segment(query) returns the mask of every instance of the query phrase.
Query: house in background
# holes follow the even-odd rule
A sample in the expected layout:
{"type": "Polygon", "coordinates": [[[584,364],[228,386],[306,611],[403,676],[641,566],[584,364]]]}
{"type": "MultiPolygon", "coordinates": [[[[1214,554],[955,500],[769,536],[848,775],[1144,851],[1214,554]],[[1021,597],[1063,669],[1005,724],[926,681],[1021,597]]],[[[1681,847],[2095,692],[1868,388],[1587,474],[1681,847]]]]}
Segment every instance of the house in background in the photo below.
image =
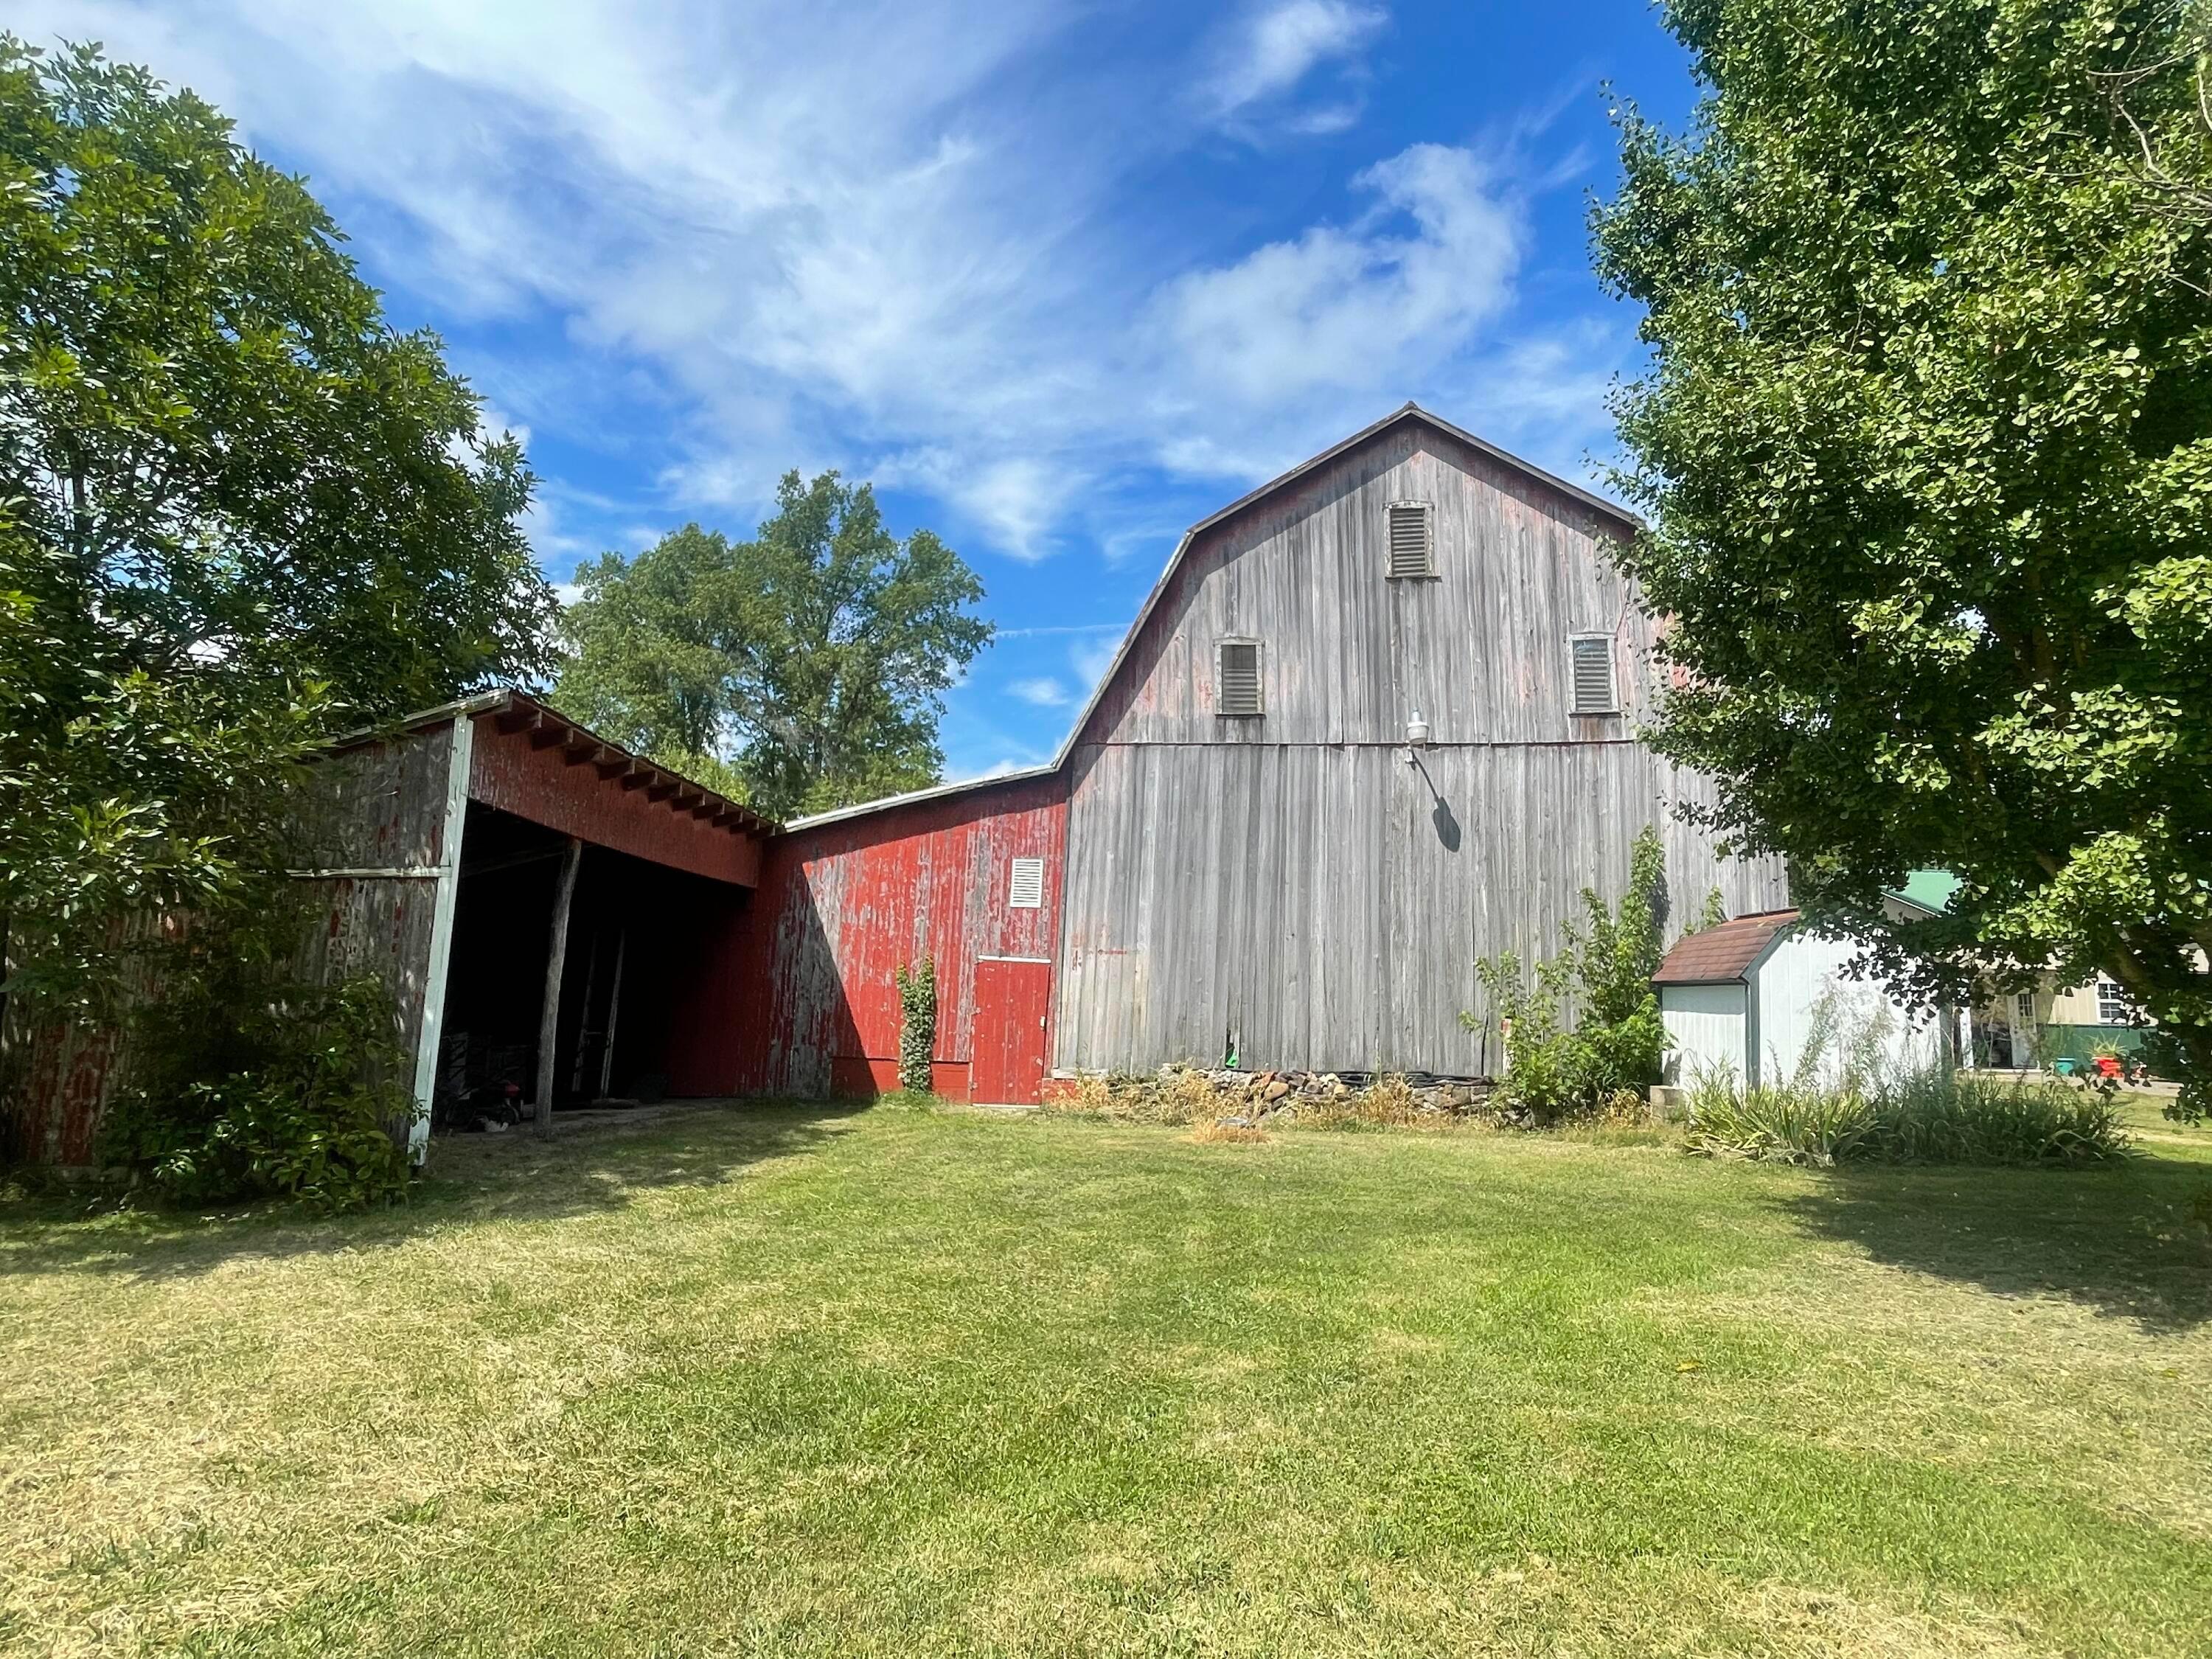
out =
{"type": "MultiPolygon", "coordinates": [[[[2031,991],[1986,994],[1972,1009],[1966,1063],[1973,1066],[2020,1070],[2047,1068],[2063,1060],[2085,1068],[2100,1051],[2131,1055],[2142,1043],[2143,1029],[2122,988],[2104,975],[2079,985],[2063,986],[2046,972],[2031,991]]],[[[1942,870],[1913,871],[1900,894],[1934,913],[1945,909],[1960,884],[1957,878],[1942,870]]]]}
{"type": "MultiPolygon", "coordinates": [[[[304,810],[329,924],[310,956],[319,972],[375,971],[396,991],[421,1109],[484,1073],[527,1079],[534,1094],[563,1103],[607,1093],[819,1095],[893,1087],[899,1041],[898,967],[930,960],[939,988],[933,1083],[955,1099],[1035,1102],[1054,1073],[1149,1070],[1168,1061],[1477,1076],[1497,1069],[1458,1017],[1477,1005],[1476,959],[1501,951],[1548,954],[1585,886],[1617,897],[1639,831],[1659,829],[1669,891],[1695,899],[1718,887],[1732,914],[1771,911],[1788,899],[1778,863],[1728,861],[1674,808],[1712,799],[1710,781],[1677,769],[1632,735],[1652,702],[1654,623],[1610,557],[1638,524],[1626,511],[1409,404],[1200,522],[1186,534],[1058,756],[1044,766],[777,825],[612,744],[520,693],[496,692],[423,715],[333,756],[304,810]]],[[[84,1152],[113,1067],[62,1043],[30,1108],[43,1144],[84,1152]]]]}

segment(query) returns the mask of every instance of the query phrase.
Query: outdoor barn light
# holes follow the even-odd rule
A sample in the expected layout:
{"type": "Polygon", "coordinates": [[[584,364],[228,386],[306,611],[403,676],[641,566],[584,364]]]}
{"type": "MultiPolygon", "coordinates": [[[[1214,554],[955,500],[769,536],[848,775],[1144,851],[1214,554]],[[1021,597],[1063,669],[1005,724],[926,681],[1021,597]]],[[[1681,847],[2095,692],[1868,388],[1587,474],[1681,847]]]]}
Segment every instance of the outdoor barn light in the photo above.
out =
{"type": "Polygon", "coordinates": [[[1406,725],[1405,730],[1406,740],[1410,748],[1419,749],[1426,747],[1429,742],[1431,728],[1417,708],[1406,725]]]}

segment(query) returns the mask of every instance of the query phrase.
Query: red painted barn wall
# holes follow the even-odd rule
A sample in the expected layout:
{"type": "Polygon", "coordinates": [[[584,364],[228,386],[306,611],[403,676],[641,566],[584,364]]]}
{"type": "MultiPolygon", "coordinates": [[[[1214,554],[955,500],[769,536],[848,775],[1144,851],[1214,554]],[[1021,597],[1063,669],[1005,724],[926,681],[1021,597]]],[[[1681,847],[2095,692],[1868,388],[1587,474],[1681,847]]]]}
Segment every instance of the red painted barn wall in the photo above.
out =
{"type": "Polygon", "coordinates": [[[1066,781],[1057,775],[981,788],[775,837],[767,844],[758,890],[747,913],[708,955],[672,1025],[679,1035],[671,1058],[672,1091],[813,1096],[895,1088],[900,1013],[895,970],[929,956],[939,984],[934,1086],[952,1097],[966,1097],[974,1018],[974,964],[979,955],[1056,958],[1064,857],[1066,781]],[[1007,903],[1012,860],[1021,856],[1044,860],[1043,904],[1016,910],[1007,903]]]}
{"type": "Polygon", "coordinates": [[[760,844],[753,836],[651,799],[648,787],[626,788],[599,778],[589,761],[571,765],[560,745],[533,746],[528,731],[501,732],[493,715],[477,719],[472,743],[470,798],[560,832],[665,866],[747,887],[760,878],[760,844]]]}

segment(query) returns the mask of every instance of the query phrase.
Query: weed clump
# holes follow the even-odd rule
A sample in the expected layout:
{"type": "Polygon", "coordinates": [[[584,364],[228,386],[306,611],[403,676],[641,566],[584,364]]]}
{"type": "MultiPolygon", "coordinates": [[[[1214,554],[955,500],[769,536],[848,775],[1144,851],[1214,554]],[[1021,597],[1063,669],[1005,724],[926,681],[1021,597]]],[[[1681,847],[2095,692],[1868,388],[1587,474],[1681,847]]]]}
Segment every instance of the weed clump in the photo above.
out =
{"type": "Polygon", "coordinates": [[[2130,1141],[2108,1095],[2091,1088],[1965,1077],[1943,1066],[1890,1073],[1840,1086],[1797,1080],[1745,1089],[1732,1075],[1700,1078],[1689,1097],[1686,1142],[1692,1153],[1825,1167],[1851,1161],[2030,1165],[2077,1165],[2106,1162],[2126,1155],[2130,1141]]]}

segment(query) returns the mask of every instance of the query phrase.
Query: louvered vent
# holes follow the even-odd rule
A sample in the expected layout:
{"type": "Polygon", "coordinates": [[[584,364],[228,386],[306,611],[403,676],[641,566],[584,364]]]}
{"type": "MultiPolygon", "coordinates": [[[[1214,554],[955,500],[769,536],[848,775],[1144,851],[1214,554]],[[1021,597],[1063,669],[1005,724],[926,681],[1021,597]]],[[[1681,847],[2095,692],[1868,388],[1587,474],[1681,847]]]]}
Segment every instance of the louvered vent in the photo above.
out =
{"type": "Polygon", "coordinates": [[[1388,507],[1388,576],[1391,579],[1424,578],[1434,575],[1430,507],[1426,503],[1394,503],[1388,507]]]}
{"type": "Polygon", "coordinates": [[[1018,857],[1012,860],[1008,903],[1012,908],[1038,908],[1042,907],[1043,886],[1044,862],[1041,858],[1018,857]]]}
{"type": "Polygon", "coordinates": [[[1577,637],[1572,641],[1573,712],[1578,714],[1617,713],[1619,706],[1611,637],[1593,635],[1577,637]]]}
{"type": "Polygon", "coordinates": [[[1217,714],[1225,716],[1257,716],[1263,714],[1260,665],[1260,647],[1257,641],[1224,641],[1220,645],[1217,693],[1217,714]]]}

